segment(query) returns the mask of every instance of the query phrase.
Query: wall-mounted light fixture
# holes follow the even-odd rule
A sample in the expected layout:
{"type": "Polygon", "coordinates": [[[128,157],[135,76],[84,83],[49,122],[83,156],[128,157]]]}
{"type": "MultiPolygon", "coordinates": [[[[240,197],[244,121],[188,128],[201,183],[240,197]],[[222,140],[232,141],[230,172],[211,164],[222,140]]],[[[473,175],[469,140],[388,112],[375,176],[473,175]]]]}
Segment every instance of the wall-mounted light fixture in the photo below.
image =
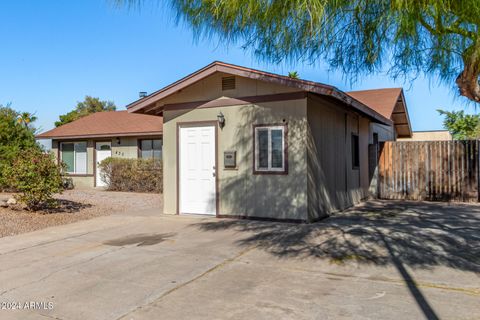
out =
{"type": "Polygon", "coordinates": [[[220,112],[217,116],[218,121],[219,125],[220,128],[222,129],[225,125],[225,118],[222,112],[220,112]]]}
{"type": "Polygon", "coordinates": [[[119,146],[121,142],[119,137],[117,137],[116,140],[116,141],[119,146]]]}

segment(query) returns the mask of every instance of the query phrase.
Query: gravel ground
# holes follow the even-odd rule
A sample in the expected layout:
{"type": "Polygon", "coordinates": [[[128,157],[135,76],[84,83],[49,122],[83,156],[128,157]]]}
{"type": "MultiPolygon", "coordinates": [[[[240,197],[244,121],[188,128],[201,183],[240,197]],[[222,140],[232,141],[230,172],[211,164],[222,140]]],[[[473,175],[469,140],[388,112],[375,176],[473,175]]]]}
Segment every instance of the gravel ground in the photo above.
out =
{"type": "MultiPolygon", "coordinates": [[[[28,232],[52,226],[60,225],[101,216],[124,212],[132,210],[161,209],[162,203],[162,196],[157,194],[119,192],[113,192],[98,190],[69,190],[56,197],[60,204],[60,208],[46,212],[32,212],[21,210],[15,210],[8,208],[0,208],[0,237],[3,237],[28,232]]],[[[12,197],[12,194],[0,193],[0,200],[12,197]]]]}

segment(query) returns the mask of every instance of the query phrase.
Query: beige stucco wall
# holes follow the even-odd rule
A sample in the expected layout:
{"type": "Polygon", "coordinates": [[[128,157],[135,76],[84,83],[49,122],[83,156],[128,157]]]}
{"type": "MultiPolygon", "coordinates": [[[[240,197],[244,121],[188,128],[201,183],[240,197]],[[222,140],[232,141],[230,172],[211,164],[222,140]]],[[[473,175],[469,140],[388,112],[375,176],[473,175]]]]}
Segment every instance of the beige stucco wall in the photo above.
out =
{"type": "Polygon", "coordinates": [[[217,121],[217,114],[221,111],[225,116],[226,124],[223,129],[218,129],[218,159],[219,215],[236,215],[271,218],[307,220],[307,171],[305,141],[306,119],[306,99],[299,100],[262,103],[257,105],[249,105],[164,112],[164,212],[168,214],[177,214],[177,123],[195,121],[217,121]],[[288,175],[253,175],[253,124],[276,124],[279,123],[288,123],[288,175]],[[224,169],[223,162],[223,154],[226,150],[237,151],[237,170],[224,169]]]}
{"type": "MultiPolygon", "coordinates": [[[[77,141],[87,141],[87,174],[81,176],[69,175],[71,176],[75,187],[84,188],[93,188],[95,179],[94,153],[95,151],[95,142],[111,142],[112,148],[112,157],[127,158],[138,158],[138,137],[119,137],[119,140],[115,138],[81,139],[69,140],[52,140],[52,147],[51,152],[55,155],[56,159],[59,156],[58,151],[60,142],[77,141]]],[[[145,137],[145,139],[157,139],[161,137],[145,137]]]]}
{"type": "Polygon", "coordinates": [[[123,158],[129,158],[133,159],[138,157],[138,139],[135,137],[121,137],[120,140],[120,144],[118,144],[118,140],[116,138],[112,140],[112,157],[123,158]]]}

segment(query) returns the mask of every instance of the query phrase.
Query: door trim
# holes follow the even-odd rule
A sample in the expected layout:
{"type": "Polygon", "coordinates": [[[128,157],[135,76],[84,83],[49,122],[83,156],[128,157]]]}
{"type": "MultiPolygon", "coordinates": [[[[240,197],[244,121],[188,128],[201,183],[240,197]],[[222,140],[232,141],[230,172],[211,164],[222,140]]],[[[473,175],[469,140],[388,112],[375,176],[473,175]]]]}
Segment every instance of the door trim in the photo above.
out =
{"type": "MultiPolygon", "coordinates": [[[[205,126],[212,125],[214,128],[215,158],[215,198],[216,196],[215,203],[215,217],[219,217],[219,202],[220,196],[218,178],[219,169],[218,164],[218,120],[209,120],[207,121],[199,121],[181,122],[177,122],[176,135],[176,214],[180,215],[180,155],[180,128],[183,126],[205,126]]],[[[181,213],[184,214],[189,214],[187,213],[181,213]]]]}
{"type": "Polygon", "coordinates": [[[97,169],[98,171],[97,164],[97,143],[110,143],[110,153],[111,153],[110,157],[112,157],[113,153],[112,152],[112,144],[113,146],[112,140],[103,140],[105,141],[97,140],[92,141],[94,142],[93,151],[94,149],[93,155],[93,159],[94,175],[93,173],[94,181],[94,187],[97,187],[97,169]]]}

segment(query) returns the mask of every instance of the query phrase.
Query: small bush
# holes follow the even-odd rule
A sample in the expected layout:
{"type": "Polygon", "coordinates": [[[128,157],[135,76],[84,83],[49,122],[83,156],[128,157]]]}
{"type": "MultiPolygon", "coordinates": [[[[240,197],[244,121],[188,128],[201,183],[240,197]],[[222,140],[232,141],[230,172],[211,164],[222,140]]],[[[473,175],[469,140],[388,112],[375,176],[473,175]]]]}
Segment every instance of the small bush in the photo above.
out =
{"type": "Polygon", "coordinates": [[[53,198],[53,194],[62,192],[62,166],[57,165],[53,155],[44,153],[37,148],[32,148],[20,152],[11,165],[4,168],[4,175],[9,186],[19,192],[16,198],[19,202],[25,204],[28,210],[37,210],[52,206],[56,203],[53,198]]]}
{"type": "Polygon", "coordinates": [[[99,166],[102,171],[102,179],[107,185],[107,189],[113,191],[147,192],[154,192],[159,193],[163,192],[163,173],[162,164],[160,161],[148,159],[133,159],[111,158],[106,158],[99,166]]]}

